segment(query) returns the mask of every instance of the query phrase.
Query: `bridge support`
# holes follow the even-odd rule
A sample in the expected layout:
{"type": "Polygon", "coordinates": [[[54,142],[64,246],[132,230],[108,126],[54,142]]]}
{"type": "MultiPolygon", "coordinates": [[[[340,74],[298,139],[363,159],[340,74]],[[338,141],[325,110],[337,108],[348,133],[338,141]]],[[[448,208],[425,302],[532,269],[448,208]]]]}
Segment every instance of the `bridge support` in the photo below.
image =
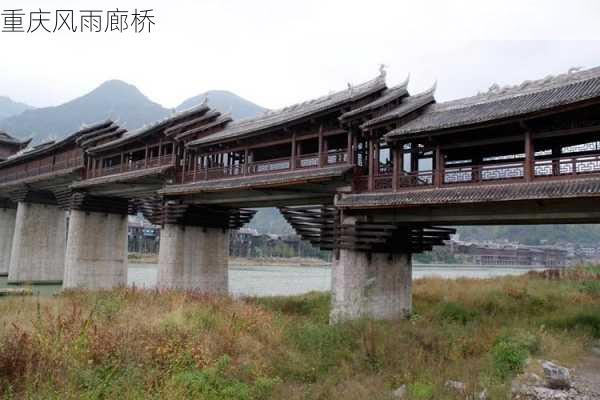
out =
{"type": "Polygon", "coordinates": [[[72,288],[103,289],[127,285],[127,261],[128,219],[126,214],[72,210],[70,215],[63,288],[72,288]]]}
{"type": "Polygon", "coordinates": [[[18,202],[13,238],[8,279],[9,283],[57,283],[62,282],[65,262],[66,236],[66,213],[56,205],[18,202]]]}
{"type": "Polygon", "coordinates": [[[365,317],[380,319],[389,319],[404,318],[410,315],[412,302],[411,295],[412,271],[411,254],[368,253],[360,251],[340,249],[338,256],[334,258],[332,265],[332,300],[330,316],[330,323],[365,317]]]}
{"type": "Polygon", "coordinates": [[[208,228],[196,226],[184,226],[177,224],[165,224],[161,230],[159,261],[158,287],[162,288],[192,290],[198,290],[206,293],[227,294],[228,290],[228,263],[229,241],[229,230],[222,228],[208,228]]]}
{"type": "Polygon", "coordinates": [[[4,276],[8,275],[10,262],[16,217],[16,209],[12,208],[0,208],[0,276],[4,276]]]}

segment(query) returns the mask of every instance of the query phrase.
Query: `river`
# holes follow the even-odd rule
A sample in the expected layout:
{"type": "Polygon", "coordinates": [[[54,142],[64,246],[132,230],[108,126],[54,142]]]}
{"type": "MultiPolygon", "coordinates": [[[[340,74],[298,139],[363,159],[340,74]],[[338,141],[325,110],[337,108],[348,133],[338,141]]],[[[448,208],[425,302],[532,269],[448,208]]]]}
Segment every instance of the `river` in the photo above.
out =
{"type": "MultiPolygon", "coordinates": [[[[229,271],[229,280],[230,294],[245,296],[260,296],[289,295],[305,293],[311,291],[326,291],[330,289],[330,267],[280,266],[232,266],[229,271]]],[[[414,264],[413,269],[413,277],[418,278],[430,276],[439,276],[447,278],[457,278],[461,277],[476,278],[483,278],[497,276],[522,274],[534,268],[522,267],[475,266],[453,265],[424,265],[414,264]]],[[[128,285],[140,288],[154,288],[157,280],[157,264],[139,264],[129,265],[128,272],[128,285]]],[[[35,285],[34,291],[41,294],[51,294],[60,289],[60,285],[35,285]]],[[[7,277],[0,277],[0,287],[7,287],[7,277]]]]}

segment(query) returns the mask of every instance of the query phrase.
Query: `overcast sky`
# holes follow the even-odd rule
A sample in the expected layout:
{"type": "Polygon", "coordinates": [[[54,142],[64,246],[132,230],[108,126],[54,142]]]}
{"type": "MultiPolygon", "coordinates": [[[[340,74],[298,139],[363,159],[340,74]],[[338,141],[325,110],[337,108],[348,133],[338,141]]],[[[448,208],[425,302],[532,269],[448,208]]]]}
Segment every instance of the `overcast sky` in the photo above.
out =
{"type": "Polygon", "coordinates": [[[22,8],[26,11],[66,9],[115,9],[154,8],[155,22],[151,33],[138,34],[130,33],[0,33],[0,94],[38,107],[60,104],[91,90],[107,79],[120,79],[135,85],[151,99],[170,108],[189,97],[213,89],[227,89],[265,107],[278,108],[345,88],[347,82],[358,83],[376,76],[380,62],[388,65],[388,84],[392,85],[411,75],[410,92],[422,91],[438,81],[437,99],[443,100],[475,94],[495,82],[502,85],[564,72],[573,66],[591,67],[600,65],[600,2],[596,0],[484,1],[365,0],[361,1],[214,0],[178,1],[131,0],[109,1],[47,1],[0,0],[0,9],[22,8]]]}

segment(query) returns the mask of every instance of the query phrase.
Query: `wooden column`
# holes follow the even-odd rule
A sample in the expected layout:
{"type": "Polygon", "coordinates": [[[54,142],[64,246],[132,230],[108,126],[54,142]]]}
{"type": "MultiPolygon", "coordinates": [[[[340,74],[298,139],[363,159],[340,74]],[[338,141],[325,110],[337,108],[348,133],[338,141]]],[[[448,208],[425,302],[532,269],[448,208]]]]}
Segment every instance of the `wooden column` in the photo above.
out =
{"type": "Polygon", "coordinates": [[[323,159],[323,127],[321,123],[319,130],[318,139],[319,164],[320,165],[318,166],[323,167],[324,164],[323,159]]]}
{"type": "Polygon", "coordinates": [[[418,166],[418,147],[415,143],[411,143],[411,172],[417,172],[419,167],[418,166]]]}
{"type": "Polygon", "coordinates": [[[193,180],[195,183],[197,174],[198,160],[198,156],[196,152],[193,157],[194,163],[193,176],[193,180]]]}
{"type": "Polygon", "coordinates": [[[291,165],[290,164],[291,170],[296,170],[296,135],[295,131],[292,135],[291,150],[291,157],[290,161],[291,165]]]}
{"type": "Polygon", "coordinates": [[[560,176],[560,162],[559,158],[561,157],[562,151],[562,147],[560,144],[556,144],[552,146],[552,175],[555,176],[560,176]]]}
{"type": "Polygon", "coordinates": [[[402,168],[403,158],[402,148],[397,146],[393,148],[393,153],[392,160],[393,164],[392,187],[393,191],[397,191],[399,187],[399,178],[400,172],[402,168]]]}
{"type": "Polygon", "coordinates": [[[368,190],[373,192],[374,188],[374,179],[375,175],[374,160],[374,144],[372,138],[369,139],[368,161],[369,170],[368,179],[368,190]]]}
{"type": "Polygon", "coordinates": [[[247,174],[249,161],[249,152],[248,148],[245,148],[244,151],[244,157],[243,174],[245,175],[247,174]]]}
{"type": "Polygon", "coordinates": [[[122,173],[124,170],[124,154],[125,153],[121,152],[121,167],[120,169],[122,173]]]}
{"type": "Polygon", "coordinates": [[[351,131],[349,129],[347,136],[347,141],[346,158],[346,162],[350,164],[353,164],[353,136],[351,131]]]}
{"type": "Polygon", "coordinates": [[[182,176],[181,183],[185,183],[186,166],[187,162],[187,149],[184,149],[183,154],[183,158],[182,156],[183,161],[182,172],[182,176]]]}
{"type": "Polygon", "coordinates": [[[440,145],[437,145],[435,153],[434,178],[434,184],[438,187],[442,185],[444,181],[444,162],[443,155],[441,151],[440,145]]]}
{"type": "Polygon", "coordinates": [[[144,168],[147,168],[149,155],[148,152],[148,145],[146,145],[145,148],[145,159],[144,168]]]}
{"type": "Polygon", "coordinates": [[[525,133],[525,156],[524,173],[524,177],[526,181],[530,181],[533,179],[534,171],[534,149],[532,137],[531,133],[527,130],[525,133]]]}

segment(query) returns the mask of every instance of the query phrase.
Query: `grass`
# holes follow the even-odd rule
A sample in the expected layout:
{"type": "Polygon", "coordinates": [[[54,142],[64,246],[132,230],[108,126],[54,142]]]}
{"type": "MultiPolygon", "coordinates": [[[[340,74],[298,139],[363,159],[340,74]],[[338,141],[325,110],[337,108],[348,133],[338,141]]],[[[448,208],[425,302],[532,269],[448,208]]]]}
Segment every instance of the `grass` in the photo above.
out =
{"type": "Polygon", "coordinates": [[[405,383],[408,399],[457,399],[473,395],[486,388],[491,399],[506,399],[512,376],[523,370],[528,357],[550,359],[568,366],[577,362],[591,342],[600,339],[600,293],[597,289],[600,274],[595,268],[588,267],[560,276],[531,273],[525,276],[477,280],[429,278],[413,281],[414,311],[409,320],[395,321],[358,320],[332,326],[328,325],[329,295],[320,293],[289,297],[252,298],[240,300],[189,293],[146,291],[129,289],[95,292],[70,291],[55,297],[4,298],[0,302],[0,397],[40,399],[176,399],[182,398],[251,400],[258,399],[391,399],[391,391],[405,383]],[[460,395],[443,388],[448,379],[467,383],[467,393],[460,395]]]}

